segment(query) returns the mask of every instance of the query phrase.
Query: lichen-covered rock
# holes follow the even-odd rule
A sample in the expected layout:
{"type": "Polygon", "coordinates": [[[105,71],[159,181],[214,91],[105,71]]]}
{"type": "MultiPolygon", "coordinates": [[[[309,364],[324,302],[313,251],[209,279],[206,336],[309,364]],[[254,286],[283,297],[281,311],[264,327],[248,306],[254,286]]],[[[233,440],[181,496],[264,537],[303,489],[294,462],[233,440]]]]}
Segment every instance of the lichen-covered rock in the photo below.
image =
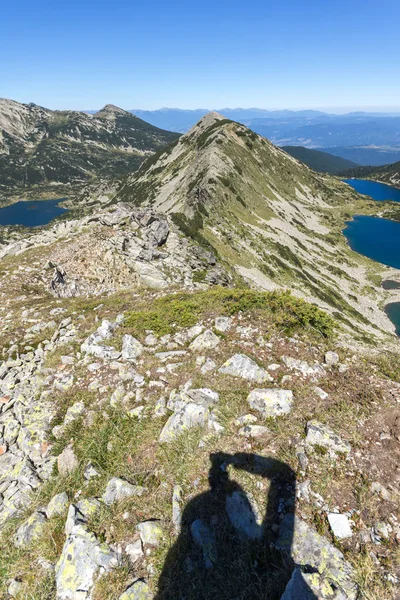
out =
{"type": "Polygon", "coordinates": [[[119,596],[119,600],[151,600],[152,596],[149,589],[147,583],[142,580],[137,580],[132,584],[119,596]]]}
{"type": "Polygon", "coordinates": [[[190,345],[190,349],[196,351],[200,351],[208,349],[214,349],[220,342],[220,338],[214,333],[208,329],[198,336],[193,341],[190,345]]]}
{"type": "Polygon", "coordinates": [[[135,338],[132,335],[126,334],[123,336],[122,347],[122,357],[124,360],[135,361],[142,353],[144,348],[142,344],[135,338]]]}
{"type": "Polygon", "coordinates": [[[264,418],[275,417],[290,413],[293,401],[293,394],[291,390],[280,389],[276,388],[272,388],[270,389],[256,389],[251,391],[247,399],[247,401],[251,408],[261,413],[264,418]]]}
{"type": "Polygon", "coordinates": [[[256,362],[247,356],[242,354],[235,354],[219,368],[219,372],[224,374],[242,378],[250,381],[254,381],[258,383],[262,383],[268,381],[272,381],[272,378],[266,370],[258,366],[256,362]]]}
{"type": "Polygon", "coordinates": [[[301,372],[305,376],[309,376],[320,377],[326,375],[324,368],[320,364],[316,363],[314,365],[310,365],[305,361],[287,356],[283,356],[282,360],[289,369],[301,372]]]}
{"type": "Polygon", "coordinates": [[[325,354],[324,358],[325,360],[325,364],[328,366],[333,366],[338,364],[339,360],[339,355],[336,353],[332,351],[327,351],[325,354]]]}
{"type": "Polygon", "coordinates": [[[69,504],[68,496],[66,492],[62,492],[55,495],[50,501],[47,507],[46,512],[47,518],[52,518],[52,517],[64,514],[67,511],[69,504]]]}
{"type": "Polygon", "coordinates": [[[146,491],[145,487],[133,485],[126,481],[120,478],[114,477],[108,483],[105,491],[101,499],[108,505],[132,496],[140,496],[146,491]]]}
{"type": "Polygon", "coordinates": [[[278,539],[276,544],[277,548],[289,554],[297,565],[306,566],[317,571],[311,575],[321,586],[321,577],[327,592],[322,598],[329,598],[334,597],[335,590],[340,590],[347,600],[355,600],[357,593],[357,586],[355,582],[355,574],[351,566],[345,559],[342,553],[326,539],[301,519],[291,514],[286,514],[280,526],[278,539]]]}
{"type": "Polygon", "coordinates": [[[55,569],[57,596],[57,600],[91,600],[94,585],[99,575],[110,570],[118,564],[117,554],[106,544],[100,544],[95,535],[82,526],[76,525],[73,532],[67,537],[55,569]]]}
{"type": "Polygon", "coordinates": [[[232,317],[220,316],[215,319],[215,329],[223,333],[227,331],[231,328],[232,324],[232,317]]]}
{"type": "Polygon", "coordinates": [[[155,520],[150,520],[139,523],[136,527],[139,532],[142,543],[145,546],[150,546],[157,547],[160,543],[162,539],[163,535],[163,530],[159,522],[155,520]]]}
{"type": "Polygon", "coordinates": [[[42,512],[36,511],[18,528],[15,534],[14,539],[15,546],[20,547],[28,546],[32,542],[38,539],[42,533],[44,526],[46,522],[46,516],[42,512]]]}
{"type": "Polygon", "coordinates": [[[335,455],[337,453],[341,453],[347,455],[351,452],[351,447],[349,443],[343,440],[331,429],[327,426],[315,420],[307,422],[307,433],[305,441],[306,447],[311,448],[318,446],[326,448],[331,456],[335,455]]]}
{"type": "Polygon", "coordinates": [[[182,408],[169,417],[161,432],[159,439],[160,443],[173,441],[175,438],[186,430],[194,427],[206,425],[209,417],[209,411],[207,407],[201,404],[191,402],[187,402],[182,408]]]}

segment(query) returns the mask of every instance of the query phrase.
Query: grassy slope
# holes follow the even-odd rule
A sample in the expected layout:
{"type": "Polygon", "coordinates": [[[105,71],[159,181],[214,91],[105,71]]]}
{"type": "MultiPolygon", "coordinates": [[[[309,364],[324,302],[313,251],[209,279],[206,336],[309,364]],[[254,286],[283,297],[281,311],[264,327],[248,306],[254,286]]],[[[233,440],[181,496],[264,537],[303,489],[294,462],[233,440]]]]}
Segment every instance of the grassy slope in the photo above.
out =
{"type": "MultiPolygon", "coordinates": [[[[182,367],[169,376],[168,389],[176,388],[192,377],[194,387],[210,387],[221,395],[217,414],[226,431],[219,436],[210,436],[200,428],[188,431],[167,447],[158,445],[157,439],[167,416],[152,416],[160,394],[159,388],[146,388],[144,416],[140,419],[127,416],[128,405],[112,407],[87,390],[91,376],[83,364],[72,368],[79,379],[71,390],[52,394],[58,410],[54,425],[61,422],[69,406],[78,401],[84,402],[93,417],[90,424],[81,418],[72,423],[55,443],[51,452],[57,454],[72,441],[80,465],[71,475],[62,478],[57,472],[35,495],[29,511],[9,524],[2,533],[3,552],[0,573],[0,589],[5,590],[9,578],[19,576],[23,584],[21,598],[36,600],[53,600],[55,591],[53,573],[39,566],[41,559],[56,562],[63,547],[65,515],[49,519],[41,537],[26,549],[17,549],[8,542],[18,526],[35,507],[44,506],[57,492],[66,491],[70,500],[101,496],[109,478],[118,476],[148,488],[144,497],[133,497],[101,509],[88,524],[100,540],[118,544],[133,540],[136,523],[148,518],[160,519],[164,532],[160,547],[145,559],[152,566],[148,570],[142,560],[133,566],[125,564],[100,581],[96,587],[94,600],[117,598],[131,581],[140,575],[149,578],[150,588],[155,591],[169,551],[176,540],[171,517],[172,488],[181,485],[183,506],[197,494],[207,491],[210,455],[216,452],[231,454],[244,451],[273,456],[291,467],[302,480],[292,440],[304,438],[305,423],[312,418],[319,419],[333,428],[364,456],[369,456],[359,424],[373,418],[379,404],[380,412],[391,405],[382,398],[381,382],[370,377],[373,370],[381,378],[391,370],[391,377],[398,377],[398,359],[378,365],[358,359],[352,361],[342,348],[341,359],[350,363],[350,371],[343,376],[333,368],[322,382],[330,397],[321,403],[308,380],[292,377],[289,384],[295,395],[295,410],[291,415],[264,422],[270,429],[269,437],[250,441],[239,435],[235,419],[250,411],[245,398],[254,385],[216,373],[200,375],[195,355],[189,353],[182,367]],[[85,484],[83,472],[89,460],[101,475],[85,484]],[[367,377],[371,384],[364,386],[367,377]]],[[[165,334],[164,322],[174,334],[194,320],[212,328],[215,316],[234,312],[235,324],[253,330],[245,352],[263,366],[281,362],[281,356],[288,353],[311,362],[322,359],[324,351],[333,346],[330,318],[314,308],[287,297],[237,290],[212,290],[207,292],[159,297],[126,293],[90,300],[53,300],[54,305],[65,308],[79,326],[82,338],[96,327],[95,317],[112,319],[123,310],[128,317],[123,328],[111,342],[119,348],[122,333],[131,333],[144,342],[143,322],[153,327],[156,334],[165,334]],[[146,321],[152,313],[156,314],[163,328],[146,321]],[[271,310],[271,300],[278,301],[278,310],[271,310]],[[270,343],[269,348],[261,344],[259,336],[270,343]],[[287,339],[288,334],[297,336],[296,343],[287,339]],[[85,320],[76,320],[77,315],[85,315],[85,320]]],[[[353,507],[356,532],[372,524],[391,507],[372,494],[369,474],[349,465],[339,456],[334,464],[322,450],[311,455],[307,476],[314,492],[321,494],[330,506],[353,507]]],[[[365,598],[392,599],[392,587],[369,558],[369,547],[359,553],[354,545],[338,544],[353,563],[365,598]]],[[[279,599],[289,575],[287,567],[280,557],[271,553],[266,558],[268,567],[261,578],[245,569],[245,561],[239,560],[236,568],[241,586],[245,576],[254,587],[254,599],[263,598],[267,588],[271,599],[279,599]]],[[[268,488],[262,478],[232,469],[231,475],[255,500],[263,511],[268,488]]],[[[236,352],[243,352],[243,339],[235,328],[223,335],[218,349],[206,352],[219,364],[236,352]]],[[[322,535],[330,536],[326,515],[316,504],[299,503],[297,509],[322,535]]],[[[157,378],[157,362],[152,353],[146,353],[138,366],[140,372],[146,373],[146,383],[157,378]]],[[[47,357],[46,367],[57,371],[61,365],[61,354],[75,354],[77,346],[64,346],[47,357]]],[[[391,539],[384,544],[385,566],[389,571],[395,569],[396,545],[391,539]]],[[[236,582],[227,580],[217,567],[215,578],[220,576],[228,597],[234,597],[236,582]]],[[[41,312],[50,308],[37,299],[30,304],[41,312]]],[[[98,377],[107,379],[113,372],[104,364],[98,377]]],[[[200,582],[193,581],[192,598],[196,598],[200,582]]],[[[287,371],[281,367],[276,377],[278,383],[287,371]]],[[[15,338],[15,331],[10,331],[9,336],[15,338]]]]}

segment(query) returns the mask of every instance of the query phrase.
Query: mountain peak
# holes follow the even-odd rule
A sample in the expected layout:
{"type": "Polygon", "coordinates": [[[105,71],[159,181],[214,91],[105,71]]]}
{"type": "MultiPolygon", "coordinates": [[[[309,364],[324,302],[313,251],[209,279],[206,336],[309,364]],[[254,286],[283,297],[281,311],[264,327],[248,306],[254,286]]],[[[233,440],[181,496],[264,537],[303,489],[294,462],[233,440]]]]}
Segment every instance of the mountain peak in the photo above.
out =
{"type": "Polygon", "coordinates": [[[132,114],[127,111],[123,109],[112,104],[107,104],[100,110],[96,113],[95,114],[96,117],[104,117],[108,118],[113,117],[118,114],[132,114]]]}

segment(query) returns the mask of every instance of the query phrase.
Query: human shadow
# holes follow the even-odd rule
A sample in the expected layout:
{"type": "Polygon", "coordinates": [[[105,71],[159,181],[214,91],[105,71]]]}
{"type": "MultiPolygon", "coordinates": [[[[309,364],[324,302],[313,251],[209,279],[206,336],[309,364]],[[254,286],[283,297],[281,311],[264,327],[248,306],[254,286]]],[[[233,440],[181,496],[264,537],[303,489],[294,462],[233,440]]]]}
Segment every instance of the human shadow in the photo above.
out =
{"type": "MultiPolygon", "coordinates": [[[[233,455],[217,453],[210,455],[211,465],[209,476],[210,489],[189,501],[182,514],[178,539],[168,553],[158,584],[158,592],[154,600],[279,600],[282,595],[295,567],[295,562],[291,556],[296,492],[296,477],[294,471],[286,464],[274,458],[268,458],[253,454],[240,453],[233,455]],[[270,479],[265,517],[261,518],[254,503],[237,482],[229,478],[228,465],[270,479]],[[275,549],[279,528],[283,515],[290,526],[286,528],[283,549],[275,549]]],[[[301,600],[318,599],[306,585],[302,591],[301,600]]]]}

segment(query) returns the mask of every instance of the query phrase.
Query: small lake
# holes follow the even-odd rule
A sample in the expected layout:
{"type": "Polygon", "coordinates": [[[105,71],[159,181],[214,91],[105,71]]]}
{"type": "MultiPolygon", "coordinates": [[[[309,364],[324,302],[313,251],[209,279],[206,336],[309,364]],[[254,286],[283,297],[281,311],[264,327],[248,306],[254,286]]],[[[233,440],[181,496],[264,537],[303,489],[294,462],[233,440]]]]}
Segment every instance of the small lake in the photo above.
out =
{"type": "Polygon", "coordinates": [[[358,193],[369,196],[378,201],[385,201],[392,200],[390,201],[400,202],[400,189],[381,183],[374,181],[359,179],[344,179],[342,181],[348,184],[355,189],[358,193]]]}
{"type": "Polygon", "coordinates": [[[356,215],[353,220],[346,223],[346,227],[343,232],[350,246],[353,250],[378,262],[394,268],[400,269],[400,222],[390,220],[377,217],[356,215]]]}
{"type": "Polygon", "coordinates": [[[20,201],[16,203],[0,209],[0,226],[20,225],[28,227],[34,227],[46,225],[55,218],[68,210],[59,206],[65,198],[63,199],[44,200],[34,201],[20,201]]]}

